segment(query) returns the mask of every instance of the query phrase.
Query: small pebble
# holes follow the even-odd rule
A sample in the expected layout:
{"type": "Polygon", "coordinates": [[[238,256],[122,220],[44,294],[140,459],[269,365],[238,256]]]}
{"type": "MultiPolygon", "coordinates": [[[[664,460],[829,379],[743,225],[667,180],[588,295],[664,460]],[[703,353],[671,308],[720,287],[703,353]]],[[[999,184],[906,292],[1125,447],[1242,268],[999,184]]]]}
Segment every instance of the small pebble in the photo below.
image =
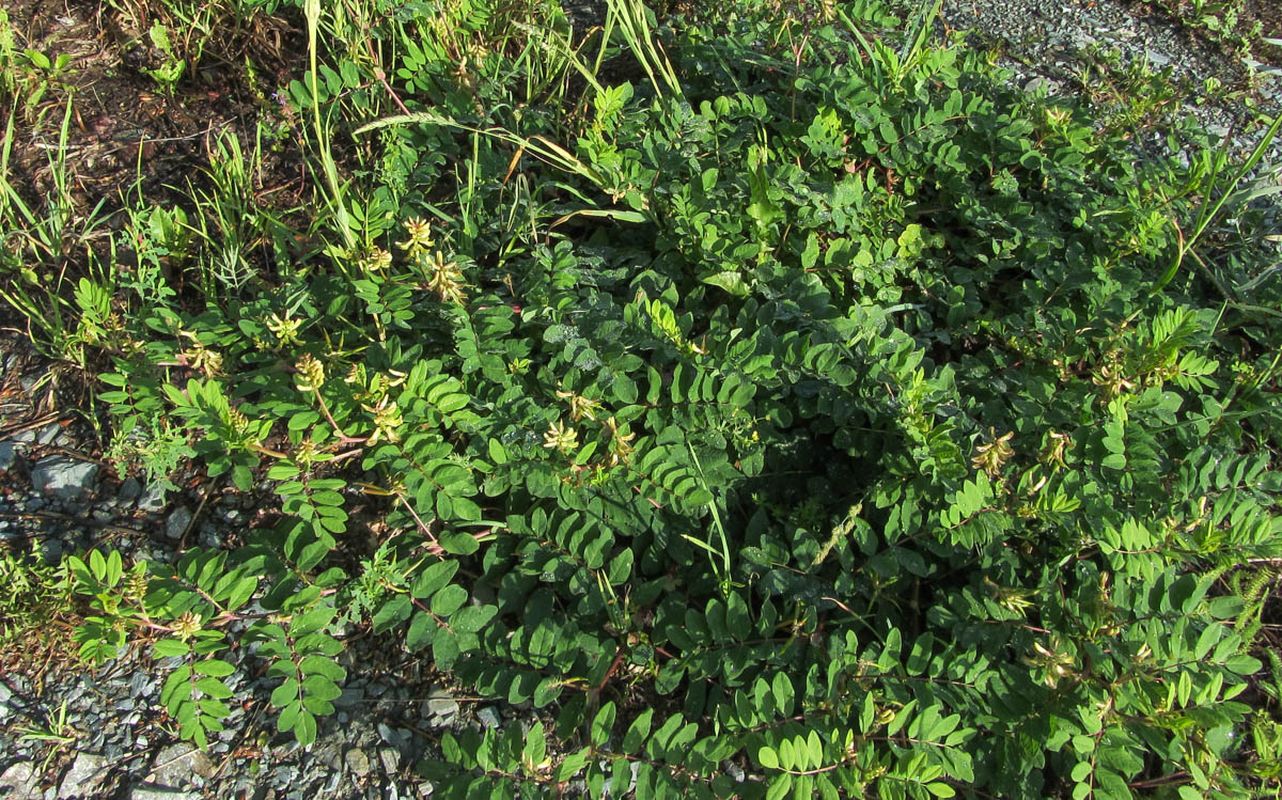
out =
{"type": "Polygon", "coordinates": [[[344,759],[349,769],[358,777],[364,777],[370,773],[370,763],[368,758],[362,750],[358,748],[353,748],[347,752],[344,759]]]}
{"type": "Polygon", "coordinates": [[[103,755],[80,752],[76,757],[62,778],[58,788],[58,798],[95,797],[102,779],[106,774],[108,766],[106,759],[103,755]]]}
{"type": "Polygon", "coordinates": [[[130,504],[137,500],[141,493],[141,486],[137,479],[128,476],[121,484],[117,492],[117,500],[121,503],[126,504],[130,504]]]}
{"type": "Polygon", "coordinates": [[[437,689],[430,694],[424,709],[430,725],[434,727],[443,727],[451,725],[457,717],[459,706],[457,702],[444,691],[437,689]]]}
{"type": "Polygon", "coordinates": [[[192,522],[193,516],[192,512],[185,506],[179,504],[170,514],[166,519],[165,528],[165,535],[172,540],[180,540],[192,522]]]}
{"type": "Polygon", "coordinates": [[[138,506],[139,510],[150,513],[160,512],[166,505],[166,493],[164,487],[154,483],[147,487],[138,500],[138,506]]]}
{"type": "Polygon", "coordinates": [[[349,686],[343,688],[340,696],[333,701],[335,707],[342,709],[349,709],[358,705],[364,700],[365,694],[364,689],[359,686],[349,686]]]}
{"type": "Polygon", "coordinates": [[[177,790],[165,787],[159,787],[142,784],[130,788],[128,800],[199,800],[200,796],[197,792],[177,790]]]}
{"type": "Polygon", "coordinates": [[[6,472],[13,468],[17,461],[18,455],[16,447],[14,443],[10,441],[0,442],[0,473],[6,472]]]}
{"type": "Polygon", "coordinates": [[[396,774],[399,768],[400,758],[400,754],[397,749],[389,747],[379,749],[379,755],[385,773],[390,776],[396,774]]]}
{"type": "Polygon", "coordinates": [[[40,460],[32,469],[31,478],[33,487],[42,494],[65,500],[73,500],[82,499],[92,494],[100,466],[92,462],[61,456],[51,456],[40,460]]]}
{"type": "Polygon", "coordinates": [[[48,425],[41,429],[36,438],[37,443],[43,446],[53,445],[60,437],[62,430],[62,426],[55,422],[48,425]]]}
{"type": "Polygon", "coordinates": [[[33,764],[28,761],[17,761],[12,764],[0,774],[0,795],[13,800],[34,800],[43,796],[39,792],[39,779],[33,764]]]}

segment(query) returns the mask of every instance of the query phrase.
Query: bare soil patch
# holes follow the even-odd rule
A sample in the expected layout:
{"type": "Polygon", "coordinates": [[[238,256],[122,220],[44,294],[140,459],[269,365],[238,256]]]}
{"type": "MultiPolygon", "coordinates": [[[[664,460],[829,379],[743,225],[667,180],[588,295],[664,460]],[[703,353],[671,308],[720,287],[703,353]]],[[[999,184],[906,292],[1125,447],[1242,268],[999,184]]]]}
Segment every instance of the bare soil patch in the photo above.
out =
{"type": "MultiPolygon", "coordinates": [[[[170,92],[144,70],[157,67],[165,57],[147,37],[151,25],[158,22],[178,31],[181,20],[160,20],[126,3],[112,4],[74,0],[16,0],[8,10],[19,48],[34,49],[54,61],[65,55],[66,65],[50,74],[19,76],[19,80],[47,83],[35,105],[19,94],[10,178],[38,197],[51,189],[56,160],[62,158],[77,202],[88,210],[103,202],[107,210],[118,207],[121,194],[141,190],[148,199],[165,200],[177,196],[168,189],[199,180],[214,140],[227,130],[253,145],[255,119],[264,111],[283,113],[271,94],[290,77],[283,58],[295,33],[277,18],[264,18],[258,30],[238,29],[201,42],[201,53],[177,51],[188,61],[184,76],[170,92]],[[257,73],[247,71],[245,57],[250,56],[257,73]],[[62,127],[70,106],[64,142],[62,127]]],[[[296,179],[301,161],[289,147],[265,159],[273,186],[263,186],[278,192],[296,179]]]]}

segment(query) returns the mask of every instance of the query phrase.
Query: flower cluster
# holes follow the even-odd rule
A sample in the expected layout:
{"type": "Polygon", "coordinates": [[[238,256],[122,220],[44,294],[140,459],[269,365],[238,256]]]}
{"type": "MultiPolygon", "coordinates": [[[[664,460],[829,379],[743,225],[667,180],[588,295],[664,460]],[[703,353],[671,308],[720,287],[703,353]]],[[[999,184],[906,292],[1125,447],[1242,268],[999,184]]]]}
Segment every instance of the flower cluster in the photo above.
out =
{"type": "MultiPolygon", "coordinates": [[[[462,304],[466,298],[464,277],[461,268],[438,247],[430,223],[420,218],[407,219],[402,225],[408,238],[397,246],[406,252],[411,264],[419,274],[422,288],[433,293],[444,303],[462,304]]],[[[390,255],[378,250],[376,263],[382,265],[390,262],[390,255]]]]}
{"type": "Polygon", "coordinates": [[[550,424],[544,435],[544,448],[553,449],[567,456],[576,449],[578,441],[578,432],[571,426],[567,427],[559,420],[550,424]]]}
{"type": "Polygon", "coordinates": [[[324,368],[320,361],[310,354],[303,354],[296,363],[295,385],[301,392],[311,392],[319,390],[324,384],[325,380],[324,368]]]}
{"type": "Polygon", "coordinates": [[[1009,443],[1013,436],[1013,432],[1009,432],[999,437],[991,430],[992,441],[978,446],[971,463],[975,468],[983,471],[991,478],[998,477],[1004,464],[1013,456],[1014,452],[1009,443]]]}

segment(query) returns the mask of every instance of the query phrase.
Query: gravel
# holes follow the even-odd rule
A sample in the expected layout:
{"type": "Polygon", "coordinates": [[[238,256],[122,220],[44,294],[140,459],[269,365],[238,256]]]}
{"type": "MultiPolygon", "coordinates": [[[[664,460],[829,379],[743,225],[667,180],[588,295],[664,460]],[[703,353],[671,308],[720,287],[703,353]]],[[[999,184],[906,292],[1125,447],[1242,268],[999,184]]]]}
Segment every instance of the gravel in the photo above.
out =
{"type": "MultiPolygon", "coordinates": [[[[1072,93],[1090,88],[1082,81],[1091,79],[1087,67],[1099,64],[1106,54],[1117,58],[1116,72],[1139,66],[1166,73],[1180,90],[1182,101],[1173,115],[1193,118],[1211,134],[1225,138],[1225,144],[1237,155],[1246,153],[1259,141],[1259,128],[1248,132],[1254,117],[1241,101],[1243,93],[1269,113],[1282,109],[1282,80],[1266,74],[1270,65],[1245,61],[1195,35],[1165,16],[1154,14],[1139,16],[1135,5],[1121,0],[1002,0],[998,2],[944,1],[940,15],[944,27],[973,32],[975,42],[1000,52],[1002,65],[1013,69],[1018,84],[1031,90],[1040,83],[1053,94],[1072,93]],[[1247,91],[1253,74],[1259,85],[1247,91]],[[1213,77],[1219,86],[1206,83],[1213,77]]],[[[1266,163],[1282,164],[1282,142],[1275,142],[1266,163]]]]}
{"type": "Polygon", "coordinates": [[[497,728],[502,724],[502,719],[497,709],[491,706],[487,706],[478,710],[477,714],[477,718],[484,727],[492,729],[497,728]]]}
{"type": "Polygon", "coordinates": [[[128,477],[122,482],[120,487],[117,492],[116,499],[119,505],[127,506],[135,502],[139,497],[141,493],[141,485],[137,479],[132,477],[128,477]]]}
{"type": "Polygon", "coordinates": [[[200,800],[201,795],[197,792],[176,790],[163,787],[148,786],[144,784],[131,787],[129,794],[129,800],[200,800]]]}
{"type": "Polygon", "coordinates": [[[183,788],[198,782],[203,783],[203,779],[209,778],[215,772],[215,766],[209,756],[191,744],[185,742],[169,746],[159,752],[153,770],[147,777],[147,781],[162,787],[183,788]]]}
{"type": "Polygon", "coordinates": [[[0,682],[0,725],[6,724],[11,713],[10,705],[13,695],[12,691],[2,682],[0,682]]]}
{"type": "Polygon", "coordinates": [[[348,751],[344,757],[344,761],[348,768],[358,777],[363,778],[369,774],[371,767],[370,761],[362,749],[355,748],[348,751]]]}
{"type": "Polygon", "coordinates": [[[80,752],[76,756],[70,767],[62,778],[58,788],[58,797],[67,800],[83,797],[89,800],[98,796],[107,772],[108,761],[105,755],[80,752]]]}
{"type": "Polygon", "coordinates": [[[35,442],[40,445],[53,445],[61,443],[62,439],[62,426],[57,423],[52,423],[40,429],[35,438],[35,442]]]}
{"type": "Polygon", "coordinates": [[[31,761],[18,761],[7,767],[0,775],[0,795],[13,800],[35,800],[43,797],[39,790],[38,777],[35,766],[31,761]]]}
{"type": "Polygon", "coordinates": [[[95,463],[63,456],[49,456],[36,463],[31,472],[32,485],[37,492],[64,500],[83,500],[93,494],[100,466],[95,463]]]}
{"type": "Polygon", "coordinates": [[[400,751],[394,748],[386,747],[379,749],[379,759],[383,769],[384,773],[390,776],[396,774],[399,770],[401,758],[400,751]]]}
{"type": "Polygon", "coordinates": [[[15,443],[10,441],[0,442],[0,473],[4,473],[14,468],[17,462],[18,456],[17,449],[15,443]]]}
{"type": "Polygon", "coordinates": [[[138,509],[143,512],[156,513],[164,509],[166,505],[166,493],[164,487],[156,483],[149,485],[138,500],[138,509]]]}
{"type": "Polygon", "coordinates": [[[459,703],[444,690],[439,688],[432,690],[424,707],[424,715],[430,728],[436,728],[447,727],[453,724],[459,714],[459,703]]]}
{"type": "Polygon", "coordinates": [[[190,509],[180,504],[168,516],[165,523],[165,535],[172,540],[180,540],[192,523],[193,515],[190,509]]]}

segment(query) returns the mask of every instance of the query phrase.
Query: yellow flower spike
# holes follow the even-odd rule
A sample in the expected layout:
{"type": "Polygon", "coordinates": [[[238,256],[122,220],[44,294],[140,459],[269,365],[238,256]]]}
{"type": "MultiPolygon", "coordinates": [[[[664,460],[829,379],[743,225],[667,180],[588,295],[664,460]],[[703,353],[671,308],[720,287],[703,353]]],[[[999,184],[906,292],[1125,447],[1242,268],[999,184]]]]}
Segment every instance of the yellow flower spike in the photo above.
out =
{"type": "Polygon", "coordinates": [[[436,251],[428,264],[430,275],[427,281],[426,288],[436,294],[442,302],[461,304],[465,301],[464,283],[462,271],[455,262],[446,259],[445,255],[440,251],[436,251]]]}
{"type": "Polygon", "coordinates": [[[301,391],[306,392],[318,391],[325,383],[324,365],[310,354],[304,354],[296,364],[295,386],[301,391]]]}
{"type": "Polygon", "coordinates": [[[358,262],[359,266],[366,272],[380,272],[385,270],[391,266],[392,260],[392,254],[378,246],[373,246],[358,262]]]}
{"type": "Polygon", "coordinates": [[[381,441],[394,443],[399,441],[399,430],[403,423],[403,417],[396,402],[384,397],[376,407],[372,408],[366,407],[366,410],[373,413],[374,432],[370,435],[367,444],[371,446],[381,441]]]}
{"type": "Polygon", "coordinates": [[[1028,599],[1028,592],[1014,589],[1002,588],[998,593],[996,600],[999,605],[1009,612],[1023,616],[1034,605],[1032,601],[1028,599]]]}
{"type": "Polygon", "coordinates": [[[544,448],[554,449],[563,454],[567,455],[571,453],[577,448],[578,436],[577,430],[572,427],[567,427],[559,420],[549,425],[548,431],[544,435],[544,448]]]}
{"type": "Polygon", "coordinates": [[[990,428],[990,436],[993,440],[988,443],[978,446],[971,463],[976,469],[980,469],[993,478],[998,477],[1004,464],[1013,456],[1014,452],[1009,443],[1013,436],[1013,432],[1009,432],[997,438],[994,430],[990,428]]]}
{"type": "Polygon", "coordinates": [[[610,466],[616,466],[629,460],[633,451],[632,443],[636,437],[635,433],[628,432],[620,433],[616,419],[612,416],[606,420],[605,424],[611,434],[611,439],[609,447],[610,455],[610,466]]]}
{"type": "Polygon", "coordinates": [[[1071,438],[1069,434],[1052,431],[1048,435],[1049,439],[1039,458],[1042,463],[1048,466],[1056,466],[1062,468],[1066,466],[1065,459],[1066,450],[1071,443],[1071,438]]]}
{"type": "Polygon", "coordinates": [[[558,390],[555,394],[560,399],[568,401],[572,420],[577,422],[585,418],[592,421],[596,421],[596,413],[602,409],[599,402],[573,392],[558,390]]]}
{"type": "Polygon", "coordinates": [[[427,251],[433,247],[434,243],[430,223],[420,218],[415,217],[404,221],[403,226],[409,238],[406,242],[400,244],[401,248],[411,252],[427,251]]]}
{"type": "Polygon", "coordinates": [[[321,452],[316,443],[313,439],[309,438],[302,441],[295,454],[295,460],[301,465],[305,467],[310,465],[318,460],[321,452]]]}
{"type": "Polygon", "coordinates": [[[227,424],[239,435],[243,435],[248,432],[250,422],[247,416],[237,408],[234,407],[229,409],[227,417],[227,424]]]}
{"type": "Polygon", "coordinates": [[[218,352],[203,346],[197,341],[193,341],[193,346],[180,354],[190,367],[203,373],[208,377],[213,377],[222,373],[223,365],[223,358],[218,352]]]}
{"type": "Polygon", "coordinates": [[[275,314],[271,314],[266,321],[266,326],[276,339],[279,346],[297,345],[301,344],[298,334],[302,324],[301,320],[292,319],[287,313],[283,318],[275,314]]]}
{"type": "Polygon", "coordinates": [[[188,611],[180,615],[173,625],[172,630],[175,635],[183,641],[187,641],[202,629],[202,624],[200,618],[192,612],[188,611]]]}

